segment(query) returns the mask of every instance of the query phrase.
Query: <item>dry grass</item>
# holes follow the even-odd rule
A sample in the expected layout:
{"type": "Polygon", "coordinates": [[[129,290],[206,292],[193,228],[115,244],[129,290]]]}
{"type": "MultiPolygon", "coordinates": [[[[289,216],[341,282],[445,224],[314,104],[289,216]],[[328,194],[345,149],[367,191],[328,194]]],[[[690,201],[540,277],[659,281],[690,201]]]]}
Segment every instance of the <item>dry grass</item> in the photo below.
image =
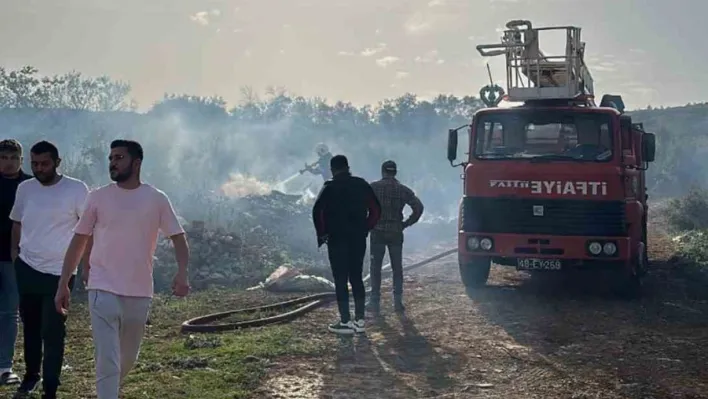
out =
{"type": "MultiPolygon", "coordinates": [[[[139,366],[126,381],[124,398],[280,398],[299,399],[342,398],[544,398],[708,398],[708,332],[708,295],[705,290],[708,281],[675,259],[672,243],[661,235],[650,236],[652,263],[645,297],[637,301],[621,301],[605,291],[608,281],[584,276],[580,278],[532,278],[508,268],[495,267],[488,287],[467,293],[461,286],[454,256],[406,277],[407,317],[399,318],[390,309],[390,294],[383,297],[384,318],[369,326],[366,336],[340,338],[325,331],[324,325],[336,317],[335,306],[318,310],[290,324],[218,335],[186,337],[178,333],[178,323],[194,315],[284,300],[283,296],[223,291],[206,291],[186,300],[158,298],[139,366]]],[[[85,308],[80,305],[73,308],[67,358],[62,397],[76,399],[93,397],[92,349],[85,308]]]]}
{"type": "MultiPolygon", "coordinates": [[[[156,297],[153,308],[150,326],[144,339],[139,362],[127,379],[123,391],[123,399],[140,398],[245,398],[257,387],[273,360],[286,355],[309,356],[316,355],[321,348],[300,336],[291,324],[217,335],[195,334],[191,336],[180,334],[179,327],[182,321],[198,315],[236,308],[241,308],[282,299],[259,293],[246,293],[223,290],[212,290],[199,293],[187,299],[156,297]]],[[[85,304],[75,301],[72,305],[68,326],[68,333],[65,363],[59,397],[69,399],[95,398],[93,350],[88,313],[85,304]]],[[[20,330],[16,356],[16,371],[22,372],[22,333],[20,330]]],[[[9,398],[16,386],[0,388],[0,397],[9,398]]]]}

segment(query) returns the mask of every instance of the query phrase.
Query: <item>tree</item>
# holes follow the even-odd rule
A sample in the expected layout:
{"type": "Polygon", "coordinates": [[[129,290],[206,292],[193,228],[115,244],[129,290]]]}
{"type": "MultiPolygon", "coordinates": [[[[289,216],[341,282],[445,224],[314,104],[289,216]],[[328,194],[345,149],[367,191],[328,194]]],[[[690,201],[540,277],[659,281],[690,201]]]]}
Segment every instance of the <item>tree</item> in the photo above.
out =
{"type": "Polygon", "coordinates": [[[128,83],[113,80],[106,76],[95,78],[85,78],[79,72],[73,71],[67,74],[41,77],[37,68],[30,66],[26,66],[16,71],[9,71],[4,68],[0,67],[0,108],[43,108],[70,109],[92,111],[115,111],[128,110],[136,106],[126,101],[131,88],[128,83]]]}
{"type": "Polygon", "coordinates": [[[172,113],[180,113],[190,119],[208,119],[217,117],[222,118],[228,116],[226,109],[226,101],[222,98],[218,96],[212,96],[204,97],[184,94],[180,95],[172,94],[165,94],[162,100],[155,103],[148,113],[149,115],[162,116],[172,113]]]}
{"type": "Polygon", "coordinates": [[[39,107],[46,103],[46,86],[53,83],[48,79],[44,81],[36,76],[37,69],[30,66],[26,66],[16,71],[8,71],[4,68],[0,67],[0,107],[5,108],[30,108],[39,107]]]}

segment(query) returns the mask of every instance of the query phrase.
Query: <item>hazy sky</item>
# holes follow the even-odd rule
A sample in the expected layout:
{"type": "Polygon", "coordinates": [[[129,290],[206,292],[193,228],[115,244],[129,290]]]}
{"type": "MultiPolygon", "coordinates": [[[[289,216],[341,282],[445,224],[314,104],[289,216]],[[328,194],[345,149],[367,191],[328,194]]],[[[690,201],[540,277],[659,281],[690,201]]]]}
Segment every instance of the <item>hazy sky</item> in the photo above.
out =
{"type": "MultiPolygon", "coordinates": [[[[0,64],[12,69],[28,63],[39,68],[41,73],[52,74],[76,70],[89,75],[106,75],[131,82],[135,99],[145,108],[168,92],[222,96],[233,105],[241,99],[239,88],[247,85],[262,93],[268,85],[285,87],[292,93],[367,104],[408,92],[427,97],[440,93],[475,95],[488,80],[484,60],[475,49],[476,44],[499,41],[499,29],[510,19],[529,19],[536,25],[581,25],[586,46],[586,60],[596,80],[596,95],[610,92],[622,94],[629,108],[651,105],[675,105],[708,100],[708,88],[706,28],[708,1],[704,0],[268,0],[0,0],[0,64]]],[[[495,80],[503,79],[503,57],[491,60],[495,80]]]]}

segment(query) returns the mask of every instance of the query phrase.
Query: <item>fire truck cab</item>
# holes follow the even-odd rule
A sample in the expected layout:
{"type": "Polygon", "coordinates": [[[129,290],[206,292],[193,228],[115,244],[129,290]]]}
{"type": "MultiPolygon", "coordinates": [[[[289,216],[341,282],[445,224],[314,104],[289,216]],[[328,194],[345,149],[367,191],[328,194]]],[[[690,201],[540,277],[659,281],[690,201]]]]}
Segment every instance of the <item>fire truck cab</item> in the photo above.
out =
{"type": "Polygon", "coordinates": [[[625,114],[622,98],[616,95],[604,95],[598,107],[594,102],[593,79],[584,61],[585,43],[580,40],[580,28],[570,26],[534,28],[529,21],[510,21],[500,43],[476,46],[483,56],[505,55],[506,59],[506,82],[508,94],[497,86],[486,86],[487,92],[497,89],[506,101],[523,103],[517,107],[496,107],[500,100],[486,100],[488,107],[477,111],[469,125],[449,130],[447,156],[452,166],[463,166],[463,195],[459,208],[458,231],[458,255],[461,278],[464,285],[471,288],[486,284],[492,263],[529,271],[562,271],[570,269],[610,269],[618,272],[621,291],[633,297],[641,293],[641,278],[647,268],[647,200],[645,172],[655,156],[655,136],[625,114]],[[539,47],[539,36],[542,31],[564,32],[566,39],[565,53],[557,56],[543,54],[539,47]],[[466,160],[456,165],[458,132],[468,126],[469,148],[466,160]]]}

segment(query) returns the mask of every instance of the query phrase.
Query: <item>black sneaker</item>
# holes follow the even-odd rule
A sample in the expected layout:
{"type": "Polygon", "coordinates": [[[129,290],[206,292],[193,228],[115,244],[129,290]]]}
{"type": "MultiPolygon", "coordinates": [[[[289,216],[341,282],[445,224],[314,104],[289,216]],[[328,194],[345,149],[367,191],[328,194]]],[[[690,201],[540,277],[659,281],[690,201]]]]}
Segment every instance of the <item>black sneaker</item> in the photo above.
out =
{"type": "Polygon", "coordinates": [[[43,393],[41,397],[41,399],[57,399],[57,387],[50,387],[44,386],[43,389],[43,393]]]}
{"type": "Polygon", "coordinates": [[[399,313],[403,313],[405,311],[405,307],[401,301],[395,301],[394,306],[395,312],[399,313]]]}
{"type": "Polygon", "coordinates": [[[14,399],[20,399],[27,398],[33,392],[38,388],[41,382],[41,377],[38,375],[25,375],[13,398],[14,399]]]}
{"type": "Polygon", "coordinates": [[[366,310],[370,312],[372,315],[376,316],[380,315],[380,306],[378,302],[370,301],[369,301],[366,306],[366,310]]]}
{"type": "Polygon", "coordinates": [[[356,333],[364,333],[365,331],[365,321],[363,318],[355,320],[352,324],[353,324],[353,328],[356,333]]]}
{"type": "Polygon", "coordinates": [[[352,322],[351,321],[344,323],[340,321],[336,323],[328,325],[328,330],[335,333],[345,335],[349,335],[354,334],[355,330],[352,322]]]}

